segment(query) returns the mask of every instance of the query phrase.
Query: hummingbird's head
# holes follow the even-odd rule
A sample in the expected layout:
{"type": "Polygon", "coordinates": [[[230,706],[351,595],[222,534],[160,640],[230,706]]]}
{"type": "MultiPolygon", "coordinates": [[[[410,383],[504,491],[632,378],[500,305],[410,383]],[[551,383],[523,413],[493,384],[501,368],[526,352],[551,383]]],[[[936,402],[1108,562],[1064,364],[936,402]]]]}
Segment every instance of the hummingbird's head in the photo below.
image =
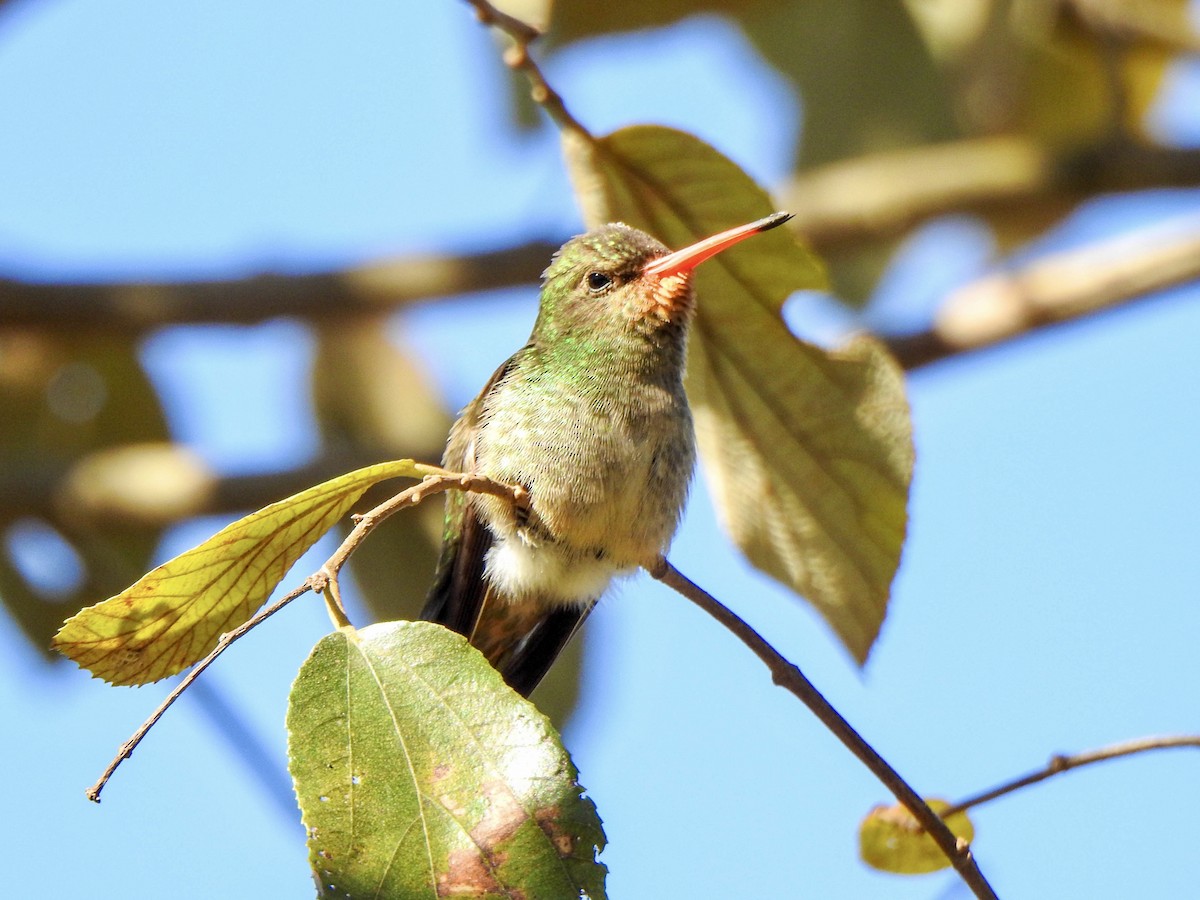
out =
{"type": "Polygon", "coordinates": [[[644,272],[648,264],[669,254],[669,249],[649,234],[620,223],[612,223],[573,238],[560,249],[543,275],[542,316],[553,318],[559,327],[582,328],[593,334],[598,329],[653,330],[670,323],[685,325],[693,307],[689,273],[680,273],[664,278],[648,277],[644,272]]]}
{"type": "Polygon", "coordinates": [[[544,329],[560,333],[581,328],[589,333],[616,328],[645,332],[686,329],[694,308],[692,273],[697,265],[748,237],[777,226],[791,217],[786,213],[777,214],[718,234],[674,252],[649,234],[618,222],[606,225],[570,240],[558,252],[543,275],[542,306],[539,321],[544,329]]]}

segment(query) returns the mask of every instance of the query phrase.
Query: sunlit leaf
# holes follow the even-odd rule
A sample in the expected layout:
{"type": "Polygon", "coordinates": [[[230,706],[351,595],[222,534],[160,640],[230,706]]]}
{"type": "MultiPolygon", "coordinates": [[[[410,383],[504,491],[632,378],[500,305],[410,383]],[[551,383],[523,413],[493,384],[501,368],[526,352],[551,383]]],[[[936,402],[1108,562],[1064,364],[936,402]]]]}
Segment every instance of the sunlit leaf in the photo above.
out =
{"type": "Polygon", "coordinates": [[[310,860],[323,897],[520,897],[528,900],[604,896],[605,867],[595,859],[605,840],[593,803],[582,795],[575,768],[545,716],[505,685],[500,675],[462,637],[430,622],[399,622],[328,635],[317,644],[293,685],[287,718],[290,767],[308,835],[310,860]]]}
{"type": "MultiPolygon", "coordinates": [[[[913,458],[910,425],[900,369],[878,343],[862,337],[831,353],[794,338],[779,315],[783,302],[794,290],[821,285],[820,263],[781,228],[746,241],[698,268],[698,311],[692,337],[687,381],[704,467],[723,522],[752,563],[807,597],[822,613],[857,660],[864,661],[881,623],[905,535],[907,493],[913,458]]],[[[761,217],[773,210],[768,196],[731,162],[692,136],[661,127],[643,126],[622,130],[593,142],[569,133],[564,140],[573,176],[590,224],[619,219],[653,233],[676,248],[727,227],[761,217]]]]}
{"type": "Polygon", "coordinates": [[[65,623],[52,642],[54,647],[97,676],[115,684],[144,684],[172,675],[201,659],[215,646],[220,634],[244,623],[267,598],[298,558],[343,516],[368,487],[386,478],[418,477],[435,470],[406,459],[363,468],[315,486],[236,521],[205,542],[150,571],[125,591],[79,612],[65,623]]]}
{"type": "MultiPolygon", "coordinates": [[[[860,824],[860,855],[864,862],[876,869],[896,874],[924,874],[950,867],[951,862],[928,834],[924,832],[910,812],[901,805],[875,807],[860,824]]],[[[954,835],[969,843],[974,839],[974,828],[966,813],[956,813],[944,821],[954,835]]],[[[927,799],[927,803],[933,811],[939,814],[950,806],[945,800],[927,799]]]]}

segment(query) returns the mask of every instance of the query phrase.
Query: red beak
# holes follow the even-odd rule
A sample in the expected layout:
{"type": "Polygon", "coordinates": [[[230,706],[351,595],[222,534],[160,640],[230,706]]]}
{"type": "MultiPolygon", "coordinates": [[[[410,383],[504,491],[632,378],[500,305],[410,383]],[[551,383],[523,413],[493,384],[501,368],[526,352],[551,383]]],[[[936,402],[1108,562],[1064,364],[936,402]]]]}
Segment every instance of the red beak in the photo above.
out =
{"type": "Polygon", "coordinates": [[[769,230],[782,224],[792,217],[790,213],[778,212],[763,219],[722,232],[652,261],[645,266],[643,274],[658,277],[690,271],[702,262],[743,240],[753,235],[769,230]]]}

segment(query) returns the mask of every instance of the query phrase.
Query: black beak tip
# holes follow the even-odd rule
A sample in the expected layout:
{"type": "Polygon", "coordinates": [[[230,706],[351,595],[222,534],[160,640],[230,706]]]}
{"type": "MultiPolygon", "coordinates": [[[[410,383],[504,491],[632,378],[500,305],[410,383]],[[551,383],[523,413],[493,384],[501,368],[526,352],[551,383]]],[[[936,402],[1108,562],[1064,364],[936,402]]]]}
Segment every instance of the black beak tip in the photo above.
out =
{"type": "Polygon", "coordinates": [[[783,211],[779,211],[759,221],[757,231],[760,233],[778,227],[793,218],[793,214],[783,211]]]}

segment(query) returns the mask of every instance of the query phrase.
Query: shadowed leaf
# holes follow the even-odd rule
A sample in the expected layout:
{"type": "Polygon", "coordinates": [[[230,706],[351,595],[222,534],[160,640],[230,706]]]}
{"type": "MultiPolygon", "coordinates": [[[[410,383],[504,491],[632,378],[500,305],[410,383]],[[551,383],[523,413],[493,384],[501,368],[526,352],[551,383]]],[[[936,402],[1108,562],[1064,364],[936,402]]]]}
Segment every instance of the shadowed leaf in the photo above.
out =
{"type": "MultiPolygon", "coordinates": [[[[896,874],[926,874],[950,867],[950,861],[928,834],[924,832],[908,810],[900,805],[875,807],[860,824],[860,855],[863,861],[875,869],[896,874]]],[[[966,813],[958,813],[945,820],[953,835],[970,843],[974,838],[974,829],[966,813]]],[[[939,814],[950,806],[945,800],[927,799],[927,803],[933,811],[939,814]]]]}
{"type": "Polygon", "coordinates": [[[0,601],[37,651],[44,653],[62,620],[96,597],[111,594],[146,570],[159,540],[160,527],[118,517],[108,517],[102,529],[77,516],[77,506],[61,496],[52,499],[80,463],[115,448],[169,438],[163,409],[138,359],[138,343],[134,337],[84,329],[68,334],[52,334],[12,327],[0,333],[0,448],[0,489],[7,500],[0,522],[0,601]],[[57,533],[53,555],[42,545],[35,551],[44,564],[47,560],[60,577],[53,586],[31,579],[12,537],[31,526],[57,533]]]}
{"type": "MultiPolygon", "coordinates": [[[[790,292],[821,285],[820,263],[781,228],[746,241],[699,267],[696,278],[698,306],[689,355],[687,384],[705,471],[724,524],[752,563],[807,597],[822,613],[857,660],[864,661],[881,623],[905,535],[907,494],[913,459],[910,424],[900,369],[880,345],[864,336],[830,352],[794,338],[779,315],[790,292]]],[[[661,127],[638,126],[592,141],[568,133],[565,148],[590,225],[619,219],[653,233],[670,246],[679,247],[727,227],[756,219],[774,210],[768,197],[737,166],[692,136],[661,127]]]]}
{"type": "Polygon", "coordinates": [[[1022,124],[1036,136],[1056,144],[1079,144],[1101,137],[1107,128],[1122,127],[1133,134],[1144,134],[1146,113],[1155,98],[1173,54],[1169,49],[1149,44],[1134,44],[1119,54],[1112,47],[1105,47],[1097,35],[1072,20],[1060,25],[1053,35],[1030,46],[1028,68],[1028,108],[1022,124]],[[1125,94],[1124,120],[1117,119],[1120,113],[1114,91],[1117,85],[1125,94]]]}
{"type": "MultiPolygon", "coordinates": [[[[315,324],[317,343],[313,374],[313,400],[325,445],[380,459],[403,457],[440,460],[453,419],[420,363],[399,340],[399,326],[381,317],[359,317],[315,324]]],[[[438,561],[443,520],[441,504],[425,504],[393,519],[387,528],[378,530],[356,550],[347,567],[374,621],[417,618],[438,561]]],[[[363,503],[384,501],[387,485],[368,491],[363,503]]],[[[337,530],[343,537],[353,525],[345,519],[337,530]]]]}
{"type": "Polygon", "coordinates": [[[341,518],[368,487],[386,478],[419,477],[437,470],[405,459],[363,468],[315,486],[236,521],[205,542],[150,571],[125,591],[79,612],[65,623],[54,639],[52,646],[98,677],[115,684],[144,684],[175,674],[202,658],[215,646],[220,634],[242,624],[260,607],[298,558],[341,518]]]}
{"type": "Polygon", "coordinates": [[[398,622],[328,635],[317,644],[293,685],[287,719],[291,771],[308,835],[310,858],[321,897],[519,897],[529,900],[604,896],[605,867],[594,859],[605,840],[593,803],[582,796],[575,768],[545,716],[506,686],[497,672],[461,636],[427,622],[398,622]]]}
{"type": "Polygon", "coordinates": [[[670,26],[690,16],[713,12],[729,19],[749,40],[764,60],[790,81],[804,101],[800,155],[807,166],[864,153],[952,137],[955,133],[949,89],[903,4],[863,0],[670,0],[653,3],[629,0],[599,4],[575,0],[557,0],[546,37],[551,46],[560,47],[600,35],[670,26]]]}

